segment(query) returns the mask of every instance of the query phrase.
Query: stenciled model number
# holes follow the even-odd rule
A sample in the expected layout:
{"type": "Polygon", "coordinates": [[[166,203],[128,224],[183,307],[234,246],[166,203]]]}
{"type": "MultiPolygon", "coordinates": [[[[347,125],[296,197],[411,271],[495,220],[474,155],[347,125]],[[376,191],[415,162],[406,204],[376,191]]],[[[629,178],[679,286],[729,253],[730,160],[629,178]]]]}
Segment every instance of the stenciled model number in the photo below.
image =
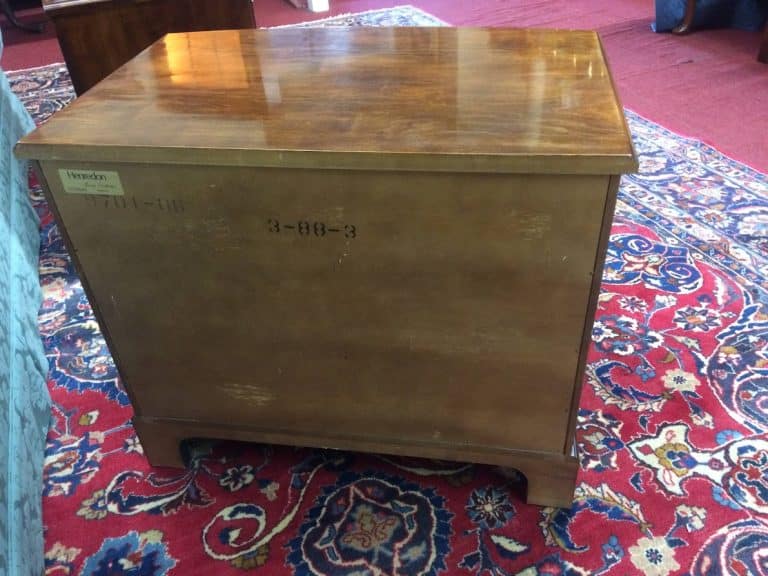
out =
{"type": "Polygon", "coordinates": [[[321,221],[313,221],[303,220],[287,223],[282,222],[276,219],[271,218],[267,220],[268,228],[271,233],[292,233],[307,237],[325,237],[332,234],[343,234],[345,238],[352,239],[357,238],[357,226],[349,224],[337,226],[333,226],[321,221]]]}
{"type": "Polygon", "coordinates": [[[154,198],[155,199],[138,199],[133,196],[123,196],[97,195],[93,195],[83,196],[85,202],[93,207],[109,209],[121,209],[145,211],[150,210],[179,214],[185,212],[185,205],[181,199],[154,198]]]}

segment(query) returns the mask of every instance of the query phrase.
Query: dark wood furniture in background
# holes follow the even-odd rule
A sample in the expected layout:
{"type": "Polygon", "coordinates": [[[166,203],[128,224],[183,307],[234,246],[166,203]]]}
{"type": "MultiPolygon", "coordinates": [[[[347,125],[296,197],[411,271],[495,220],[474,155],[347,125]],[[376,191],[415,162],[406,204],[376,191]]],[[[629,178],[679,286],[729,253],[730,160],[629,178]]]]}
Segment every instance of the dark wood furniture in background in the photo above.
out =
{"type": "MultiPolygon", "coordinates": [[[[682,35],[690,33],[693,29],[692,26],[696,9],[696,0],[687,0],[684,15],[680,24],[671,31],[675,34],[682,35]]],[[[768,63],[768,23],[766,23],[758,53],[757,60],[764,63],[768,63]]]]}
{"type": "Polygon", "coordinates": [[[671,30],[675,34],[682,35],[691,32],[696,9],[696,0],[687,0],[683,17],[679,25],[671,30]]]}
{"type": "MultiPolygon", "coordinates": [[[[16,4],[22,4],[22,3],[11,0],[0,0],[0,11],[12,25],[25,31],[38,33],[43,31],[46,23],[42,22],[35,23],[23,22],[19,20],[16,14],[16,10],[20,8],[28,8],[29,6],[25,4],[20,6],[16,4]]],[[[39,8],[39,0],[38,0],[37,5],[39,8]]]]}
{"type": "Polygon", "coordinates": [[[165,34],[171,32],[251,28],[255,26],[252,0],[42,0],[46,15],[54,22],[58,39],[76,91],[81,94],[165,34]]]}
{"type": "Polygon", "coordinates": [[[133,403],[135,428],[152,464],[182,466],[179,444],[185,438],[223,438],[370,451],[495,464],[520,470],[528,479],[528,502],[570,507],[578,465],[574,443],[576,416],[619,177],[637,167],[628,130],[595,32],[434,28],[321,28],[209,32],[167,35],[21,141],[17,153],[33,159],[133,403]]]}

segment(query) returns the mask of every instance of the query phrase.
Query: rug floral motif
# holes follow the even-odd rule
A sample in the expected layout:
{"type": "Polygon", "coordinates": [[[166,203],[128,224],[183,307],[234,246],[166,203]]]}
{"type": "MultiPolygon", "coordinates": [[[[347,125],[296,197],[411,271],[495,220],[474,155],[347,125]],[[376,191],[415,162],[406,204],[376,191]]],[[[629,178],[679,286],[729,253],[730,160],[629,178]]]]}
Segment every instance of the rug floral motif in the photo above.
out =
{"type": "MultiPolygon", "coordinates": [[[[131,424],[132,410],[53,218],[34,181],[31,194],[42,221],[41,277],[45,298],[39,317],[49,361],[54,423],[49,435],[44,480],[47,575],[150,576],[199,574],[434,575],[442,574],[519,575],[768,575],[768,178],[700,143],[677,135],[633,113],[626,112],[642,168],[622,180],[590,350],[577,438],[581,468],[571,510],[524,505],[524,486],[489,467],[362,454],[229,443],[194,445],[188,471],[149,468],[131,424]]],[[[56,65],[10,74],[12,85],[39,123],[73,98],[65,67],[56,65]]],[[[377,11],[374,16],[346,16],[343,25],[392,23],[377,11]]],[[[395,23],[424,23],[424,12],[411,19],[400,8],[395,23]]]]}

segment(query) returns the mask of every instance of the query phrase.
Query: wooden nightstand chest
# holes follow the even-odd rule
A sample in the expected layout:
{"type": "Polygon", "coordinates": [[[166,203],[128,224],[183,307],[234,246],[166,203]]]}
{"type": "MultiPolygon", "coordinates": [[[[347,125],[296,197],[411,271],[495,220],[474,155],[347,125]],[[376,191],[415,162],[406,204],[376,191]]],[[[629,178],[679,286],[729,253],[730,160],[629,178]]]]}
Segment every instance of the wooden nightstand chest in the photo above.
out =
{"type": "Polygon", "coordinates": [[[384,452],[489,463],[516,468],[529,478],[529,502],[569,506],[578,463],[572,454],[576,411],[619,175],[637,168],[630,137],[595,33],[526,30],[424,28],[341,28],[210,32],[167,35],[21,142],[18,153],[35,161],[136,410],[135,426],[152,464],[181,465],[178,442],[189,437],[226,438],[384,452]]]}

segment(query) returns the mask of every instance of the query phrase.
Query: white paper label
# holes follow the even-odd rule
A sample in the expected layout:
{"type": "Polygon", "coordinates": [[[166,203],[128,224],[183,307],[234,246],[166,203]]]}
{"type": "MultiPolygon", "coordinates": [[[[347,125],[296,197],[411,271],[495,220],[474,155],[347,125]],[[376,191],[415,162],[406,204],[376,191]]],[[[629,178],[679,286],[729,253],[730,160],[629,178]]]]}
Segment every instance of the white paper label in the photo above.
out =
{"type": "Polygon", "coordinates": [[[60,178],[65,192],[72,194],[106,195],[113,196],[120,196],[124,194],[119,175],[116,171],[77,170],[71,169],[59,169],[60,178]]]}

